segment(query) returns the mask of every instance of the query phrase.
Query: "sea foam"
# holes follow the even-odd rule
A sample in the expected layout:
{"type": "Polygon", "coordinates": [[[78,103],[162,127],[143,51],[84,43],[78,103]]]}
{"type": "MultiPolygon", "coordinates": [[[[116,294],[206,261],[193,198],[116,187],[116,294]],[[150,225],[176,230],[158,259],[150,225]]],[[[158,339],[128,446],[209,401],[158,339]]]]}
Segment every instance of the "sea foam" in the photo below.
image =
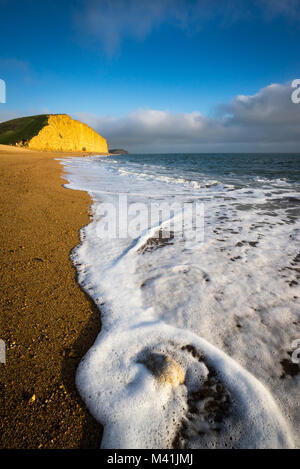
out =
{"type": "Polygon", "coordinates": [[[288,358],[292,341],[300,335],[299,319],[300,293],[294,261],[300,251],[299,235],[300,227],[299,219],[291,211],[291,205],[300,195],[295,187],[284,180],[257,180],[247,186],[209,178],[185,179],[184,174],[170,172],[165,180],[161,175],[160,168],[153,165],[125,164],[115,159],[93,157],[67,159],[63,161],[69,182],[66,187],[88,191],[93,200],[91,223],[81,230],[81,243],[72,252],[72,260],[77,269],[79,281],[101,310],[102,330],[94,344],[81,362],[77,372],[76,385],[93,416],[104,425],[102,448],[288,448],[300,445],[297,430],[299,419],[299,374],[292,377],[285,375],[281,362],[288,358]],[[158,226],[152,226],[137,238],[101,238],[99,232],[103,219],[102,205],[107,202],[117,207],[120,193],[127,195],[129,204],[175,201],[182,203],[200,201],[205,205],[205,239],[201,241],[194,240],[186,234],[175,232],[171,241],[158,248],[148,242],[158,226]]]}

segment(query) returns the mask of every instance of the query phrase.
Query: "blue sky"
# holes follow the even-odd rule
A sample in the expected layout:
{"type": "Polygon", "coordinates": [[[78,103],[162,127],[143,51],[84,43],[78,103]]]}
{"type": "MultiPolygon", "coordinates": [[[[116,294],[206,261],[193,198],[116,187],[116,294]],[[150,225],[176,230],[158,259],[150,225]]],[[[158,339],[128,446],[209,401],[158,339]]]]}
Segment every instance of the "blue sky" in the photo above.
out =
{"type": "MultiPolygon", "coordinates": [[[[40,113],[66,113],[83,118],[101,132],[100,125],[106,130],[114,143],[122,145],[122,136],[113,132],[112,124],[128,126],[128,116],[139,116],[142,109],[149,114],[149,110],[162,111],[173,117],[180,114],[191,115],[195,112],[212,119],[239,95],[252,96],[274,83],[285,86],[300,75],[300,6],[298,1],[256,0],[249,1],[211,0],[154,0],[150,2],[142,0],[98,0],[72,1],[0,0],[1,30],[0,77],[7,83],[7,104],[0,104],[0,120],[21,115],[40,113]]],[[[128,145],[134,149],[134,142],[124,142],[128,145]]]]}

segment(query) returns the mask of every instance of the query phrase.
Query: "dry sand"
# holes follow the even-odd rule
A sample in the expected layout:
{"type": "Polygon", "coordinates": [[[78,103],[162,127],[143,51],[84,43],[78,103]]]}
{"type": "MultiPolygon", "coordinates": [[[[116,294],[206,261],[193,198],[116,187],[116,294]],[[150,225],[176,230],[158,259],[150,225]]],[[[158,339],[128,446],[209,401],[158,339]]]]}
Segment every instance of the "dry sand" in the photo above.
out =
{"type": "Polygon", "coordinates": [[[62,167],[55,159],[62,154],[34,152],[0,145],[1,204],[0,209],[1,256],[0,283],[1,295],[0,338],[6,341],[6,364],[0,364],[0,448],[96,448],[100,446],[102,430],[100,425],[94,421],[85,408],[76,391],[74,383],[76,368],[81,358],[93,343],[100,329],[100,316],[98,310],[77,284],[75,271],[69,258],[70,252],[79,242],[78,230],[89,222],[88,214],[90,199],[86,193],[63,188],[62,167]]]}

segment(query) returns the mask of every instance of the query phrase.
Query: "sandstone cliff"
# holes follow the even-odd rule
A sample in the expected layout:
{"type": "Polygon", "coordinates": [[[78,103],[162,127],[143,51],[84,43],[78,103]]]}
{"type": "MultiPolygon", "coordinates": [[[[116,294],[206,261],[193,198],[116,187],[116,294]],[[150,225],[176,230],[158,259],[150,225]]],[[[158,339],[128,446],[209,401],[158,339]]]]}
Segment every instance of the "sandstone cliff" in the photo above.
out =
{"type": "Polygon", "coordinates": [[[73,152],[83,151],[104,153],[108,153],[108,149],[106,140],[91,128],[89,126],[71,118],[65,114],[60,114],[56,115],[50,115],[34,116],[17,119],[0,124],[0,143],[24,146],[30,149],[48,151],[67,151],[73,152]]]}

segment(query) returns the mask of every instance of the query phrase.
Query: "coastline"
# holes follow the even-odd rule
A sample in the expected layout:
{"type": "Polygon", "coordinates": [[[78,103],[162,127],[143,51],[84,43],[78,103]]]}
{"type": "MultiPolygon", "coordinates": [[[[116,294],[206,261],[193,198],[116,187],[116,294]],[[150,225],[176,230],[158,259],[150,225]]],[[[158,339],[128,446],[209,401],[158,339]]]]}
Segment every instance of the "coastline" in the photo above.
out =
{"type": "Polygon", "coordinates": [[[0,448],[100,448],[102,428],[89,414],[75,389],[75,373],[78,363],[93,343],[101,328],[99,311],[91,300],[80,288],[76,280],[76,272],[70,260],[70,252],[79,242],[79,229],[89,223],[90,196],[84,192],[64,189],[63,169],[55,158],[71,156],[85,156],[81,153],[38,152],[0,145],[1,199],[0,217],[1,221],[1,260],[0,289],[1,321],[0,338],[6,342],[6,364],[1,364],[0,393],[1,410],[0,429],[0,448]]]}
{"type": "MultiPolygon", "coordinates": [[[[82,164],[75,158],[64,168],[54,159],[70,157],[70,153],[43,153],[0,147],[1,198],[1,313],[0,339],[6,340],[8,354],[0,380],[0,410],[7,410],[0,420],[0,448],[99,448],[102,436],[101,425],[90,416],[75,389],[75,372],[81,359],[93,344],[101,328],[99,311],[95,305],[108,296],[117,328],[110,328],[110,338],[97,342],[96,349],[78,370],[77,383],[80,394],[98,420],[104,423],[114,422],[115,428],[106,433],[102,447],[145,447],[177,447],[179,439],[169,440],[170,422],[164,412],[167,395],[161,400],[164,389],[147,388],[147,396],[139,394],[140,382],[150,377],[144,369],[136,382],[131,380],[131,369],[138,363],[147,364],[156,350],[183,366],[180,373],[186,377],[187,398],[178,394],[183,403],[172,412],[178,419],[173,430],[180,428],[181,419],[189,419],[189,412],[181,414],[187,401],[199,406],[193,398],[196,389],[189,376],[196,371],[195,378],[199,383],[198,362],[206,397],[214,376],[219,376],[220,392],[213,406],[206,421],[223,433],[208,434],[208,445],[231,448],[233,438],[225,428],[235,428],[229,419],[239,418],[247,430],[236,442],[243,447],[294,447],[292,429],[297,421],[297,406],[286,402],[286,383],[291,395],[296,396],[296,380],[290,381],[299,370],[288,371],[284,365],[289,362],[291,338],[288,324],[298,325],[294,267],[299,261],[296,223],[289,225],[282,216],[275,233],[278,249],[270,249],[275,235],[269,231],[269,213],[264,214],[265,228],[256,212],[237,217],[234,212],[237,200],[242,208],[249,205],[249,193],[231,193],[224,212],[219,212],[220,203],[213,188],[210,194],[212,213],[212,249],[207,242],[197,258],[197,249],[193,253],[193,262],[181,257],[182,249],[178,243],[157,252],[148,236],[146,244],[119,243],[119,252],[114,248],[109,257],[109,242],[99,240],[96,225],[102,219],[87,216],[91,202],[88,192],[93,190],[93,212],[99,214],[96,204],[103,207],[106,194],[117,203],[120,179],[112,177],[114,160],[98,165],[91,159],[82,164]],[[195,302],[190,304],[190,320],[181,321],[182,301],[187,295],[195,302]],[[243,297],[246,290],[247,306],[238,310],[230,298],[243,297]],[[284,346],[273,356],[273,331],[280,337],[284,346]],[[252,362],[258,348],[266,359],[262,369],[252,362]],[[288,281],[290,288],[284,295],[278,294],[276,305],[267,292],[280,292],[288,281]],[[175,328],[168,320],[170,304],[180,320],[175,328]],[[70,260],[70,253],[79,242],[78,230],[84,226],[82,242],[72,257],[76,271],[70,260]],[[153,321],[163,299],[166,308],[162,320],[153,321]],[[230,394],[233,405],[222,430],[222,416],[230,402],[230,394]],[[256,285],[263,285],[266,277],[272,282],[269,290],[259,290],[256,285]],[[242,227],[255,227],[250,238],[238,229],[242,227]],[[68,170],[69,189],[65,191],[62,172],[68,170]],[[295,240],[295,245],[286,256],[286,239],[295,240]],[[137,432],[135,416],[137,407],[141,416],[141,428],[137,432]],[[131,282],[127,282],[127,273],[138,263],[131,282]],[[157,443],[157,428],[166,429],[161,435],[163,443],[157,443]],[[176,279],[177,298],[169,296],[176,279]],[[271,309],[267,321],[261,303],[271,309]],[[244,354],[240,344],[248,346],[252,355],[244,354]],[[150,293],[153,308],[150,312],[146,301],[150,293]],[[143,255],[149,239],[152,253],[143,255]],[[223,336],[217,343],[214,330],[221,331],[223,336]],[[263,341],[259,331],[264,320],[265,324],[263,341]],[[214,329],[207,328],[207,320],[213,319],[214,329]],[[153,289],[153,266],[158,274],[153,289]],[[291,305],[289,318],[285,317],[287,303],[291,305]],[[289,275],[275,275],[277,271],[288,270],[289,275]],[[203,286],[198,297],[194,285],[203,286]],[[227,318],[222,314],[216,316],[214,312],[227,311],[227,318]],[[77,278],[90,296],[80,289],[77,278]],[[112,352],[123,359],[112,360],[112,352]],[[132,392],[121,392],[130,384],[132,392]],[[220,240],[215,228],[225,235],[220,240]],[[152,404],[149,418],[148,395],[152,404]],[[135,292],[145,294],[136,300],[135,292]],[[253,311],[249,320],[248,303],[253,311]],[[101,293],[96,289],[101,280],[101,293]],[[245,342],[236,343],[236,336],[245,342]],[[117,288],[117,302],[113,303],[117,288]],[[173,267],[167,272],[165,265],[173,267]],[[216,247],[221,249],[218,258],[216,247]],[[245,262],[233,263],[244,258],[245,262]],[[112,388],[113,377],[117,377],[112,388]]],[[[261,188],[268,191],[269,200],[278,208],[278,179],[270,180],[267,189],[263,178],[261,187],[250,198],[262,200],[261,188]]],[[[166,194],[165,184],[173,185],[169,179],[157,185],[142,183],[142,194],[151,194],[155,186],[157,194],[166,194]]],[[[138,196],[139,181],[135,187],[129,171],[129,177],[123,176],[122,188],[138,196]]],[[[293,200],[284,183],[281,200],[293,200]]],[[[203,447],[202,422],[200,418],[198,448],[203,447]]],[[[191,439],[195,437],[193,422],[190,428],[191,439]]],[[[194,196],[193,183],[187,197],[194,196]]],[[[103,311],[104,330],[108,316],[103,311]]],[[[172,180],[178,181],[177,170],[172,180]]]]}
{"type": "Polygon", "coordinates": [[[298,206],[299,184],[293,181],[292,167],[296,171],[298,158],[287,164],[283,156],[245,158],[213,155],[215,172],[211,172],[212,161],[205,161],[208,155],[162,155],[153,161],[153,155],[136,155],[126,158],[72,160],[66,164],[70,187],[92,193],[94,218],[82,231],[82,242],[73,253],[72,260],[77,267],[80,284],[102,308],[103,331],[77,372],[76,381],[80,394],[97,419],[107,425],[102,444],[103,448],[229,448],[233,447],[292,448],[297,444],[297,397],[298,365],[293,366],[294,377],[283,365],[290,361],[292,337],[299,322],[297,268],[299,261],[299,218],[290,208],[298,206]],[[174,237],[161,237],[161,243],[154,242],[153,233],[159,234],[174,214],[164,209],[162,221],[146,215],[153,201],[171,205],[175,199],[183,208],[185,203],[205,202],[205,221],[174,226],[174,237]],[[115,227],[103,213],[104,206],[112,214],[119,214],[119,225],[129,228],[135,217],[136,202],[145,209],[143,219],[149,222],[146,230],[127,233],[127,238],[113,235],[109,240],[100,234],[115,227]],[[130,195],[127,210],[123,213],[120,204],[120,192],[130,195]],[[270,167],[270,157],[275,167],[281,162],[278,176],[270,167]],[[166,385],[168,375],[180,377],[166,385]],[[288,179],[281,179],[282,164],[288,179]]]}

